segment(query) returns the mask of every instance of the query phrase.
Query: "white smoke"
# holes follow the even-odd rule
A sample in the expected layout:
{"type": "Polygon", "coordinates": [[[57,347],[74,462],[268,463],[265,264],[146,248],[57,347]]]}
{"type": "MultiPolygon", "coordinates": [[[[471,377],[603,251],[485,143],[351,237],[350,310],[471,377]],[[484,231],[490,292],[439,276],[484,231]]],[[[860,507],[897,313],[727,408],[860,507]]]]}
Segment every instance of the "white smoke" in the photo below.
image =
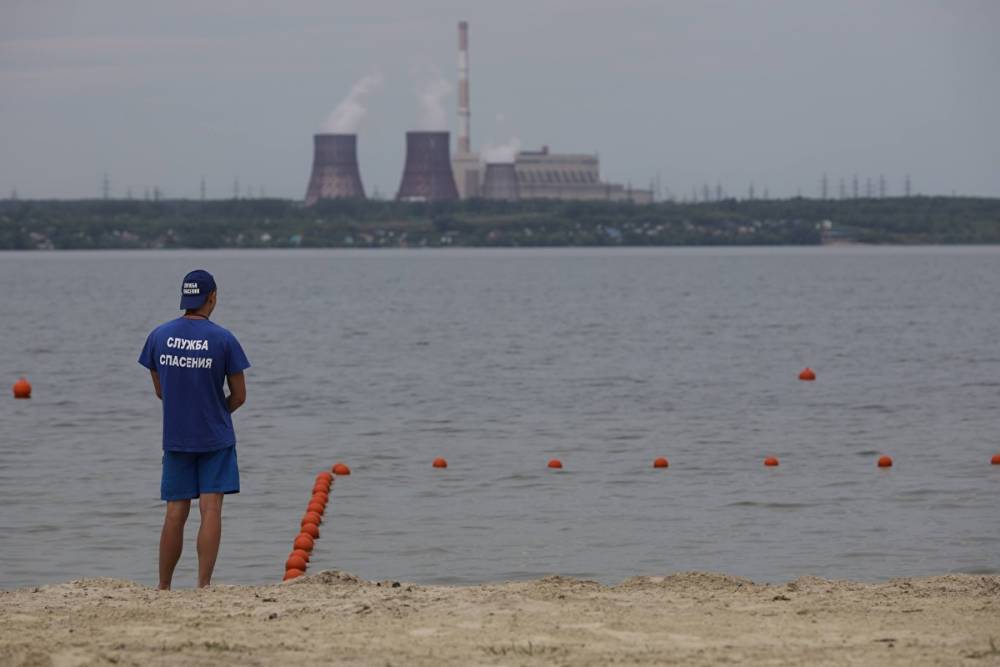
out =
{"type": "Polygon", "coordinates": [[[452,91],[452,84],[438,72],[435,77],[426,83],[419,92],[419,106],[418,129],[425,131],[435,131],[446,130],[448,126],[447,120],[448,116],[446,109],[446,99],[452,91]]]}
{"type": "Polygon", "coordinates": [[[514,163],[521,148],[521,140],[515,137],[511,137],[508,141],[500,144],[487,144],[483,146],[481,153],[483,161],[487,163],[514,163]]]}
{"type": "Polygon", "coordinates": [[[486,143],[481,150],[481,157],[484,163],[514,163],[521,148],[521,140],[513,135],[512,129],[508,127],[507,116],[502,110],[495,114],[493,136],[502,136],[506,135],[510,137],[507,141],[499,143],[486,143]]]}
{"type": "Polygon", "coordinates": [[[357,132],[367,112],[365,100],[369,95],[380,87],[383,81],[381,73],[376,72],[366,75],[354,83],[345,99],[340,102],[329,115],[322,127],[322,133],[341,133],[352,134],[357,132]]]}

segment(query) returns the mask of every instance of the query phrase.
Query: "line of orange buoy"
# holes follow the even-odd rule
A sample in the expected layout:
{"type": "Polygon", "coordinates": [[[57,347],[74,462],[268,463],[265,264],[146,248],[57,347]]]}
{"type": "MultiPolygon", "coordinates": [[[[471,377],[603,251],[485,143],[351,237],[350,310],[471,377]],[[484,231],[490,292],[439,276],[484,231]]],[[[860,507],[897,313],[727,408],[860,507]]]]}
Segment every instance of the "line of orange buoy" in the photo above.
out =
{"type": "MultiPolygon", "coordinates": [[[[892,467],[894,462],[891,456],[883,455],[877,459],[877,467],[884,468],[892,467]]],[[[657,457],[653,462],[652,467],[658,469],[667,468],[671,465],[666,457],[657,457]]],[[[763,459],[763,465],[767,467],[777,467],[781,464],[777,456],[768,456],[763,459]]],[[[562,469],[563,465],[562,460],[554,458],[548,461],[547,467],[551,469],[562,469]]],[[[432,463],[432,467],[437,468],[447,468],[448,464],[446,460],[442,458],[435,458],[432,463]]],[[[990,462],[994,465],[1000,465],[1000,453],[993,455],[990,462]]],[[[326,495],[320,490],[315,492],[321,496],[326,495]]],[[[310,505],[310,510],[317,509],[310,505]]]]}
{"type": "MultiPolygon", "coordinates": [[[[312,495],[300,523],[300,532],[293,540],[293,550],[289,555],[285,563],[285,569],[284,580],[293,579],[303,575],[306,571],[316,541],[320,536],[319,527],[329,499],[329,495],[334,481],[334,474],[329,471],[322,471],[315,477],[312,495]]],[[[350,474],[350,470],[343,464],[338,462],[333,468],[335,474],[350,474]],[[338,467],[345,472],[337,472],[338,467]]]]}
{"type": "MultiPolygon", "coordinates": [[[[319,526],[328,501],[334,475],[351,475],[350,467],[341,462],[336,462],[332,468],[332,472],[323,471],[317,475],[314,485],[313,494],[301,522],[300,531],[293,544],[294,549],[286,561],[285,580],[296,578],[305,573],[315,541],[319,536],[319,526]]],[[[14,387],[15,396],[22,398],[30,397],[30,385],[22,377],[14,387]]],[[[815,381],[817,376],[813,369],[806,367],[797,375],[800,381],[815,381]]],[[[893,459],[887,455],[881,455],[877,461],[877,467],[882,468],[889,468],[893,466],[893,459]]],[[[669,468],[669,461],[664,457],[657,457],[653,462],[653,468],[660,469],[669,468]]],[[[780,465],[778,457],[768,456],[763,459],[764,467],[776,467],[780,465]]],[[[439,456],[432,461],[432,467],[440,469],[448,468],[448,462],[439,456]]],[[[547,467],[551,469],[563,469],[563,463],[558,458],[548,460],[547,467]]],[[[1000,453],[991,456],[991,464],[1000,466],[1000,453]]]]}
{"type": "Polygon", "coordinates": [[[29,399],[31,396],[32,386],[25,377],[20,377],[14,384],[12,388],[14,397],[16,399],[29,399]]]}

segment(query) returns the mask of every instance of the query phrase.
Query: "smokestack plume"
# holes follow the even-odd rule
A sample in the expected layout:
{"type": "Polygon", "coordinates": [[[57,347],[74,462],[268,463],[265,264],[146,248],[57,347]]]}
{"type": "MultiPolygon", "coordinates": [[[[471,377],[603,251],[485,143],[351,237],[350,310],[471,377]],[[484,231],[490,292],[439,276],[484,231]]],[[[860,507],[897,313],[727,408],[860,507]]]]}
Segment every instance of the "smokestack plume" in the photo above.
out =
{"type": "Polygon", "coordinates": [[[438,72],[434,72],[431,78],[422,85],[418,94],[419,110],[417,126],[420,131],[439,131],[446,130],[448,125],[445,99],[452,91],[452,85],[438,72]]]}
{"type": "Polygon", "coordinates": [[[519,187],[514,163],[509,161],[504,163],[487,163],[486,168],[483,189],[483,197],[487,199],[500,200],[519,200],[519,187]]]}
{"type": "Polygon", "coordinates": [[[458,154],[468,154],[471,150],[470,128],[471,116],[469,100],[469,67],[468,44],[468,22],[462,20],[458,25],[459,50],[458,57],[458,117],[459,121],[458,154]]]}
{"type": "Polygon", "coordinates": [[[407,143],[405,165],[397,199],[409,201],[436,201],[455,200],[459,197],[452,171],[450,156],[450,134],[445,131],[411,131],[406,134],[407,143]]]}
{"type": "Polygon", "coordinates": [[[366,98],[381,86],[383,79],[380,73],[376,72],[367,75],[355,82],[346,97],[338,104],[325,121],[321,129],[322,133],[339,134],[356,134],[367,112],[366,98]]]}
{"type": "Polygon", "coordinates": [[[485,144],[482,150],[483,160],[487,163],[514,163],[521,148],[521,142],[517,137],[513,137],[504,144],[485,144]]]}
{"type": "Polygon", "coordinates": [[[365,194],[360,175],[357,157],[357,136],[353,134],[315,134],[314,139],[314,156],[311,176],[307,189],[305,204],[311,206],[321,199],[349,198],[364,199],[365,194]]]}

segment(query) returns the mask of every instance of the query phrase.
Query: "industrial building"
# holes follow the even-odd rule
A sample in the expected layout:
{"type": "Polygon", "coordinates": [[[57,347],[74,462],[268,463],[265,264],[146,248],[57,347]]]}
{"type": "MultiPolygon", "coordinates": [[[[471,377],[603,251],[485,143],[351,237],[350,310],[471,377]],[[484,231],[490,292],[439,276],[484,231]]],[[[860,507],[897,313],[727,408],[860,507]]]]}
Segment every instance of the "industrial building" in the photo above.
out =
{"type": "Polygon", "coordinates": [[[634,189],[625,185],[605,182],[600,179],[599,157],[591,154],[560,154],[550,152],[547,145],[536,151],[519,151],[512,163],[506,163],[510,169],[500,169],[505,163],[489,163],[482,169],[475,154],[467,154],[463,160],[453,159],[453,170],[465,169],[460,192],[462,198],[483,197],[489,199],[547,199],[630,202],[641,204],[653,203],[653,191],[649,189],[634,189]],[[510,179],[514,181],[514,188],[509,184],[510,179]],[[496,179],[505,179],[503,184],[496,179]]]}
{"type": "Polygon", "coordinates": [[[648,204],[653,202],[653,190],[639,190],[618,184],[603,182],[600,178],[598,156],[587,154],[557,154],[549,152],[548,145],[537,151],[520,151],[515,158],[514,166],[521,199],[561,199],[578,200],[629,201],[639,204],[648,204]]]}
{"type": "Polygon", "coordinates": [[[487,163],[485,169],[481,196],[486,199],[511,201],[520,199],[520,189],[514,163],[487,163]]]}
{"type": "MultiPolygon", "coordinates": [[[[537,151],[518,151],[512,161],[484,164],[479,154],[472,150],[469,78],[469,50],[468,23],[462,20],[458,25],[458,130],[455,154],[450,152],[450,134],[446,131],[406,132],[406,157],[397,199],[408,201],[442,201],[482,197],[503,200],[545,199],[605,201],[628,201],[640,204],[653,202],[653,192],[601,181],[598,156],[589,154],[560,154],[550,152],[546,145],[537,151]]],[[[322,199],[348,198],[365,199],[357,157],[357,134],[315,134],[314,139],[314,159],[305,199],[307,207],[322,199]]]]}
{"type": "Polygon", "coordinates": [[[404,201],[438,201],[457,200],[459,195],[453,176],[450,158],[450,136],[448,132],[440,131],[411,131],[406,134],[406,155],[403,174],[396,199],[404,201]]]}
{"type": "Polygon", "coordinates": [[[483,165],[478,154],[471,150],[471,116],[469,86],[468,23],[462,20],[458,25],[458,113],[459,129],[456,152],[452,160],[452,169],[459,195],[462,199],[480,197],[509,200],[526,199],[551,199],[605,201],[629,201],[639,204],[653,203],[653,190],[639,189],[601,181],[598,156],[587,154],[563,154],[551,153],[547,145],[538,151],[519,151],[507,168],[496,162],[483,165]]]}
{"type": "Polygon", "coordinates": [[[468,23],[461,20],[458,24],[458,118],[459,126],[455,156],[452,161],[452,169],[459,194],[463,199],[481,196],[481,180],[482,168],[479,155],[471,151],[471,121],[469,79],[468,34],[468,23]]]}
{"type": "Polygon", "coordinates": [[[353,134],[315,134],[314,139],[314,156],[311,174],[306,193],[305,204],[311,206],[321,199],[349,198],[364,199],[365,194],[360,175],[357,156],[357,136],[353,134]]]}

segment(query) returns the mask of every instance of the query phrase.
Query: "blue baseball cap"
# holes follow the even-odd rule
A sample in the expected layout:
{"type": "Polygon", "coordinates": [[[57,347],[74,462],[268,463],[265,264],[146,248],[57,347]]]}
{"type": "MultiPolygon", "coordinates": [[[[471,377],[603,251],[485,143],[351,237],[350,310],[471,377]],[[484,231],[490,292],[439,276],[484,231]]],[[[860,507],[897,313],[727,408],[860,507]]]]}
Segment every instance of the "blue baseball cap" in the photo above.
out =
{"type": "Polygon", "coordinates": [[[200,308],[206,301],[210,293],[216,290],[216,284],[213,276],[208,272],[204,270],[193,270],[184,277],[182,284],[182,295],[180,305],[180,309],[185,310],[200,308]]]}

